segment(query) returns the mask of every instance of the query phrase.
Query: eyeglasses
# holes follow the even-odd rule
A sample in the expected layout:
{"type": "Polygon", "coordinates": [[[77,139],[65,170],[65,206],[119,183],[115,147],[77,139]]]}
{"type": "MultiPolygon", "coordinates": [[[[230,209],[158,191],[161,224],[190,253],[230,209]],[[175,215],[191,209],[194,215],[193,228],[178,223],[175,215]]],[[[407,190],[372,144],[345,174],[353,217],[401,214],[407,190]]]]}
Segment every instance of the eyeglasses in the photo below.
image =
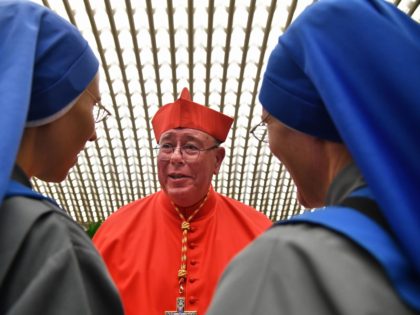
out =
{"type": "Polygon", "coordinates": [[[85,89],[86,92],[94,99],[95,103],[95,105],[93,109],[93,113],[96,124],[105,120],[110,116],[111,116],[111,112],[104,106],[102,105],[101,100],[97,99],[92,92],[89,91],[89,89],[85,89]]]}
{"type": "Polygon", "coordinates": [[[183,159],[188,162],[192,162],[198,159],[201,152],[208,151],[212,150],[219,147],[219,143],[211,147],[203,149],[198,148],[194,145],[189,144],[181,146],[174,146],[171,144],[164,143],[166,144],[161,144],[156,147],[158,151],[158,158],[163,161],[169,161],[177,148],[179,148],[180,153],[183,159]]]}
{"type": "Polygon", "coordinates": [[[268,131],[267,130],[267,126],[266,121],[269,115],[269,113],[267,113],[263,118],[261,122],[254,126],[250,131],[251,134],[259,141],[264,143],[268,143],[267,135],[268,131]]]}

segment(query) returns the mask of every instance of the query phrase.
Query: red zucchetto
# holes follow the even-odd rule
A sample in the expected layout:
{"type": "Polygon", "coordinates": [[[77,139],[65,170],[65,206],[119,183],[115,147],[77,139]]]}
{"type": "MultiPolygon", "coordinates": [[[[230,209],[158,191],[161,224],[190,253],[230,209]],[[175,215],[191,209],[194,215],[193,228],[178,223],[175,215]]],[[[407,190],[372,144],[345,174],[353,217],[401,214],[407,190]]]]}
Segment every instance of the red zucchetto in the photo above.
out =
{"type": "Polygon", "coordinates": [[[200,130],[212,136],[221,142],[225,142],[231,126],[233,122],[233,118],[216,111],[205,106],[199,104],[192,101],[190,94],[187,88],[184,88],[179,99],[172,103],[167,104],[163,106],[157,111],[152,120],[152,123],[156,139],[159,143],[160,135],[170,129],[183,128],[188,128],[200,130]]]}

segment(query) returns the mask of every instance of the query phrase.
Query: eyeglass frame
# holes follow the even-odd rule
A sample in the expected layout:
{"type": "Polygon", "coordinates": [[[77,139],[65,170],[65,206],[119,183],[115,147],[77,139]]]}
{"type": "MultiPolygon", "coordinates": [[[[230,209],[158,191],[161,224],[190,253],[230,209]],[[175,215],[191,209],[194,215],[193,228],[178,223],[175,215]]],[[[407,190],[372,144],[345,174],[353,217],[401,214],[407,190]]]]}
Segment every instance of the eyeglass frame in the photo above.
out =
{"type": "Polygon", "coordinates": [[[267,124],[266,121],[269,116],[269,113],[266,113],[266,114],[258,124],[251,128],[250,132],[259,142],[268,143],[268,139],[266,138],[268,133],[267,127],[266,124],[267,124]],[[255,132],[259,127],[265,127],[266,130],[265,131],[263,138],[258,137],[255,132]]]}
{"type": "Polygon", "coordinates": [[[109,117],[112,116],[111,112],[103,105],[100,99],[96,98],[94,94],[87,88],[85,90],[88,94],[88,95],[92,97],[92,98],[95,102],[94,106],[97,106],[98,110],[98,113],[105,113],[102,115],[95,115],[98,117],[95,117],[95,123],[99,123],[105,120],[109,117]]]}
{"type": "MultiPolygon", "coordinates": [[[[181,156],[183,160],[190,162],[195,161],[199,158],[201,152],[210,151],[220,147],[220,143],[218,143],[211,146],[212,147],[202,149],[196,148],[197,151],[197,155],[187,155],[189,154],[184,155],[185,152],[183,148],[187,147],[188,146],[193,146],[189,144],[187,144],[180,146],[176,146],[170,145],[173,153],[167,153],[168,157],[166,160],[166,158],[162,158],[161,153],[161,146],[159,143],[155,148],[158,152],[158,158],[162,161],[169,161],[171,160],[173,155],[178,147],[181,156]]],[[[163,144],[165,145],[169,145],[170,144],[163,144]]]]}

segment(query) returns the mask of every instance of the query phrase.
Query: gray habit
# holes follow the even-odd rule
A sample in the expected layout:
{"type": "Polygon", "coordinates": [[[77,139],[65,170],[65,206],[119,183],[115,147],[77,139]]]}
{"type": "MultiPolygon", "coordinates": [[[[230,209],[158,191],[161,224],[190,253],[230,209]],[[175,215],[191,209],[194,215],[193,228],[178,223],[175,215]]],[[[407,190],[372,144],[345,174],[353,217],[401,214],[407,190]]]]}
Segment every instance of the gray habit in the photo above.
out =
{"type": "MultiPolygon", "coordinates": [[[[349,240],[334,232],[321,227],[302,223],[293,225],[277,226],[269,230],[254,241],[235,258],[224,272],[206,315],[255,315],[259,314],[270,315],[369,315],[400,315],[417,314],[404,304],[388,280],[382,268],[369,254],[349,240]]],[[[356,168],[352,166],[345,170],[332,186],[328,202],[333,203],[337,202],[355,188],[364,184],[362,179],[356,168]]]]}
{"type": "Polygon", "coordinates": [[[0,314],[15,315],[71,315],[97,314],[103,315],[110,314],[115,315],[124,314],[116,287],[114,286],[102,260],[86,233],[62,210],[47,201],[40,201],[23,197],[12,197],[5,200],[0,209],[0,314]]]}

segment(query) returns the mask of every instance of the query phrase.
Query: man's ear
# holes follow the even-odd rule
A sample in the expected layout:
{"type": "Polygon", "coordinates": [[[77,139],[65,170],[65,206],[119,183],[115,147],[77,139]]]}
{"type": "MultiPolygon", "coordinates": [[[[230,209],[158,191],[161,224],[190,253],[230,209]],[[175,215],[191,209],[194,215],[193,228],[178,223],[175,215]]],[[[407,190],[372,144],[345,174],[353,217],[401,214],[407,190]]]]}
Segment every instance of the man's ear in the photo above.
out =
{"type": "Polygon", "coordinates": [[[216,175],[218,174],[223,160],[225,156],[225,151],[224,147],[219,147],[215,149],[216,151],[215,158],[216,156],[216,163],[215,168],[213,174],[216,175]]]}

